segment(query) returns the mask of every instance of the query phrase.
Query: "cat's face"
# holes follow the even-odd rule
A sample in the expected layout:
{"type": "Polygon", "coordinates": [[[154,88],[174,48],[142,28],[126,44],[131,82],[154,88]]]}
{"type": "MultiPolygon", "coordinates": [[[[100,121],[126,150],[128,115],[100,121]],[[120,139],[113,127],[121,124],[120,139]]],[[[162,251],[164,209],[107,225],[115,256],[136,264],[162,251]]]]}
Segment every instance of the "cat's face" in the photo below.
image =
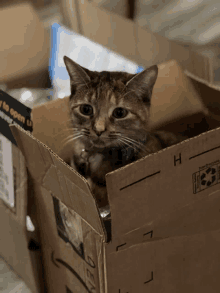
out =
{"type": "Polygon", "coordinates": [[[132,147],[136,148],[140,147],[140,141],[145,140],[148,127],[148,123],[150,102],[153,86],[157,77],[157,66],[152,67],[139,74],[135,75],[119,72],[92,72],[80,66],[67,57],[63,57],[70,76],[71,84],[70,109],[73,132],[73,142],[79,140],[88,148],[93,147],[99,148],[124,147],[132,147]]]}

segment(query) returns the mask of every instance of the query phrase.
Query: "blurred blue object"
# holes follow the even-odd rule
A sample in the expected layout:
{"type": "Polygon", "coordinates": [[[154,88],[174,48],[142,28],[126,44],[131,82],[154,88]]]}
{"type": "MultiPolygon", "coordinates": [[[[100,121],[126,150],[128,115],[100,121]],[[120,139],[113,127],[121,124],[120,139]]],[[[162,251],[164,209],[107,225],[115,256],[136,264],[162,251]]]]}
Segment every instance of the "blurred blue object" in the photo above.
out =
{"type": "Polygon", "coordinates": [[[63,60],[64,54],[82,66],[91,70],[100,71],[126,71],[130,73],[140,73],[144,68],[112,51],[82,36],[70,31],[66,28],[58,23],[54,23],[51,27],[51,48],[49,66],[49,72],[52,84],[54,88],[55,98],[62,98],[70,94],[69,77],[63,60]]]}
{"type": "Polygon", "coordinates": [[[143,71],[145,69],[141,66],[138,66],[136,74],[137,73],[139,73],[143,71]]]}

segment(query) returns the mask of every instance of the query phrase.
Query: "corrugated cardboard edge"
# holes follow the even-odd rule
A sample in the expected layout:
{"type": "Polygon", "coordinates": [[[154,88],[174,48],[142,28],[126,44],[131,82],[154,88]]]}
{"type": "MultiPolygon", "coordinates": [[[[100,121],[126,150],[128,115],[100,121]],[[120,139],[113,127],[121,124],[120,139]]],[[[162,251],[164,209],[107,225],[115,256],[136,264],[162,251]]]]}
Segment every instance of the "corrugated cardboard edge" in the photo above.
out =
{"type": "MultiPolygon", "coordinates": [[[[30,134],[30,133],[24,130],[20,127],[16,125],[12,124],[11,123],[10,127],[13,134],[23,154],[25,154],[25,151],[22,146],[22,142],[20,141],[20,137],[18,134],[19,131],[30,137],[32,139],[37,142],[38,145],[42,145],[49,153],[50,155],[55,157],[59,162],[65,166],[81,179],[85,184],[87,191],[92,196],[94,201],[95,201],[97,210],[97,216],[99,219],[99,225],[100,227],[99,232],[92,226],[87,221],[87,224],[103,239],[106,243],[107,237],[106,232],[104,226],[104,224],[98,211],[98,206],[96,202],[96,200],[90,189],[90,187],[87,181],[84,177],[79,174],[72,168],[67,164],[57,155],[48,147],[30,134]]],[[[42,182],[39,183],[43,186],[43,181],[45,177],[45,176],[42,178],[42,182]]],[[[48,168],[51,169],[51,168],[52,167],[48,168]]],[[[85,221],[85,219],[82,220],[85,221]]]]}
{"type": "MultiPolygon", "coordinates": [[[[105,284],[104,271],[104,267],[105,265],[103,260],[104,246],[105,242],[104,241],[104,235],[100,235],[97,230],[95,230],[83,217],[82,220],[87,224],[88,224],[91,229],[95,232],[94,234],[96,241],[95,246],[96,244],[97,262],[98,260],[97,266],[98,264],[98,271],[100,284],[100,292],[104,292],[103,289],[106,285],[105,284]]],[[[31,134],[30,134],[17,126],[12,125],[10,126],[15,137],[18,141],[20,140],[23,137],[16,134],[16,129],[17,131],[21,131],[24,133],[28,136],[34,139],[31,134]]],[[[52,152],[49,148],[45,146],[46,149],[50,151],[51,157],[53,155],[58,159],[60,160],[58,156],[52,152]]],[[[41,146],[43,145],[41,142],[36,139],[35,139],[41,146]]],[[[51,195],[50,191],[51,190],[47,189],[46,190],[49,195],[51,195]]],[[[67,165],[71,170],[73,169],[71,167],[67,165]]],[[[38,185],[40,189],[41,184],[38,184],[38,185]]],[[[41,195],[39,195],[39,198],[43,196],[41,195]]],[[[84,182],[87,182],[84,178],[84,182]]],[[[20,146],[19,141],[18,142],[19,146],[20,146]]],[[[35,187],[37,191],[38,188],[35,187]]],[[[21,143],[21,148],[22,148],[22,144],[21,143]]],[[[51,159],[54,160],[54,158],[51,159]]],[[[57,197],[54,195],[53,195],[53,196],[57,197]]],[[[49,170],[51,169],[50,167],[49,170]]]]}
{"type": "MultiPolygon", "coordinates": [[[[79,8],[77,12],[76,10],[78,23],[69,20],[75,30],[79,30],[82,35],[116,52],[137,63],[145,66],[149,66],[163,62],[172,59],[177,59],[181,64],[185,65],[189,60],[189,51],[182,46],[163,37],[158,34],[154,34],[149,30],[144,29],[136,23],[117,14],[112,13],[104,8],[95,3],[86,0],[79,3],[79,8]],[[158,48],[164,48],[162,49],[158,55],[158,48]],[[123,34],[125,30],[127,34],[123,34]],[[154,45],[155,51],[153,48],[154,45]]],[[[68,0],[64,0],[63,6],[67,7],[71,10],[73,3],[78,2],[75,0],[71,0],[71,5],[68,0]]],[[[73,15],[69,13],[65,16],[70,19],[73,15]]]]}
{"type": "Polygon", "coordinates": [[[1,232],[0,241],[2,245],[0,250],[0,254],[4,259],[24,281],[33,292],[40,293],[43,287],[42,279],[39,279],[42,277],[41,264],[41,251],[31,251],[28,249],[29,241],[37,236],[35,232],[28,232],[26,226],[27,204],[27,175],[25,161],[21,151],[14,145],[12,145],[13,161],[16,165],[16,182],[17,187],[15,191],[15,207],[11,208],[0,199],[1,217],[5,220],[5,224],[0,226],[2,227],[1,232]]]}
{"type": "Polygon", "coordinates": [[[127,168],[132,165],[133,165],[137,162],[141,161],[151,156],[154,156],[167,150],[175,147],[179,145],[184,144],[189,141],[197,139],[199,137],[204,136],[209,133],[213,132],[218,131],[220,130],[220,127],[214,129],[212,129],[206,132],[202,133],[197,136],[190,138],[184,140],[176,144],[163,149],[159,151],[148,155],[128,165],[122,167],[114,171],[110,172],[106,174],[106,181],[108,176],[108,179],[111,174],[119,172],[119,171],[127,168]]]}
{"type": "Polygon", "coordinates": [[[211,82],[203,78],[199,77],[188,70],[186,70],[188,69],[184,70],[184,73],[189,77],[208,86],[209,87],[214,89],[220,91],[220,85],[218,86],[219,85],[215,85],[211,82]]]}
{"type": "Polygon", "coordinates": [[[68,25],[74,30],[88,38],[102,45],[131,60],[147,67],[156,64],[172,59],[176,59],[181,65],[185,69],[192,74],[191,77],[208,85],[209,86],[219,90],[219,86],[214,83],[213,59],[201,54],[200,51],[193,51],[188,49],[174,41],[168,39],[160,35],[138,25],[137,22],[131,20],[110,11],[99,3],[95,3],[87,0],[79,3],[75,0],[70,1],[65,0],[63,1],[64,13],[68,21],[68,25]],[[126,30],[126,35],[122,34],[126,30]]]}

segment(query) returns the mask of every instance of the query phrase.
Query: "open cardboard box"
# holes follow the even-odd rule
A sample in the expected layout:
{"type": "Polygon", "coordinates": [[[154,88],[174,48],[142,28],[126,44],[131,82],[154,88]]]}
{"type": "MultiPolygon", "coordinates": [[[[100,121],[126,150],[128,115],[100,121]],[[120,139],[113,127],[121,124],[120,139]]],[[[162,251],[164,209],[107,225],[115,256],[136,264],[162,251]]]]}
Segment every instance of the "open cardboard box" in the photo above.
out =
{"type": "MultiPolygon", "coordinates": [[[[20,174],[21,178],[25,178],[24,158],[28,169],[28,212],[40,237],[32,238],[32,243],[40,243],[41,251],[30,251],[27,247],[29,242],[26,233],[25,219],[27,212],[27,193],[19,188],[20,199],[15,209],[20,218],[12,219],[11,211],[1,203],[3,221],[5,221],[4,234],[4,253],[10,254],[14,247],[20,247],[8,258],[12,265],[22,276],[33,292],[147,292],[218,292],[220,285],[218,276],[220,268],[219,262],[220,226],[219,214],[220,194],[219,182],[220,160],[220,129],[212,130],[147,157],[107,175],[107,187],[112,217],[111,228],[112,239],[108,243],[106,232],[95,201],[86,180],[64,162],[71,154],[71,147],[62,149],[62,140],[68,135],[66,131],[68,116],[68,98],[41,105],[33,109],[33,117],[34,129],[33,136],[12,124],[11,129],[19,147],[24,156],[20,160],[20,167],[24,172],[20,174]],[[59,200],[73,213],[77,225],[79,248],[68,238],[59,214],[59,200]],[[40,261],[41,252],[43,253],[44,282],[48,285],[46,289],[39,288],[42,274],[33,269],[40,261]],[[16,267],[15,259],[21,265],[16,267]],[[8,238],[11,244],[7,249],[8,238]],[[35,259],[31,258],[31,252],[35,259]],[[25,259],[26,263],[20,260],[25,259]]],[[[187,125],[191,117],[199,117],[199,121],[205,118],[204,107],[176,62],[172,61],[159,66],[159,75],[152,98],[152,128],[162,129],[165,124],[168,129],[174,119],[177,130],[183,126],[181,120],[185,119],[187,125]]],[[[196,134],[208,130],[207,125],[196,134]]]]}
{"type": "Polygon", "coordinates": [[[220,229],[219,212],[220,195],[219,186],[219,178],[220,162],[218,158],[220,142],[219,134],[220,129],[211,131],[155,154],[150,155],[130,165],[111,173],[106,176],[108,193],[112,217],[112,239],[110,243],[106,243],[106,235],[103,223],[98,211],[96,202],[85,179],[78,174],[67,165],[45,145],[20,128],[11,126],[15,138],[25,158],[33,183],[35,194],[35,201],[41,235],[41,241],[48,287],[48,292],[144,292],[148,290],[152,292],[186,292],[217,292],[220,288],[220,282],[218,276],[220,267],[219,262],[220,229]],[[59,199],[78,216],[78,230],[80,230],[81,251],[77,250],[73,243],[62,232],[58,204],[59,199]]]}
{"type": "MultiPolygon", "coordinates": [[[[13,165],[16,170],[16,181],[19,187],[16,191],[17,204],[13,210],[0,201],[1,233],[0,241],[1,253],[5,259],[25,281],[33,292],[147,292],[218,292],[220,288],[219,273],[219,198],[219,129],[208,132],[138,161],[117,171],[107,175],[107,185],[112,217],[112,242],[106,243],[106,232],[95,201],[86,181],[60,159],[67,161],[72,152],[70,147],[63,148],[63,140],[69,134],[66,130],[68,115],[68,97],[42,105],[33,109],[34,132],[33,136],[12,125],[12,130],[23,156],[17,148],[13,148],[13,165]],[[58,200],[62,201],[74,214],[81,232],[81,251],[77,250],[66,236],[59,218],[58,200]],[[35,232],[27,233],[26,220],[27,213],[35,226],[35,232]],[[41,263],[41,251],[43,255],[43,267],[41,263]],[[47,284],[47,289],[44,288],[44,280],[47,284]],[[26,173],[25,163],[29,169],[26,173]],[[45,272],[43,281],[43,268],[45,272]]],[[[197,92],[175,61],[164,62],[175,58],[184,69],[192,61],[188,50],[166,39],[141,28],[131,21],[105,11],[86,0],[80,3],[63,0],[64,14],[68,19],[72,29],[140,64],[147,66],[160,63],[159,76],[154,91],[151,120],[152,128],[171,130],[176,133],[180,131],[192,137],[219,125],[212,120],[207,124],[206,111],[197,92]],[[72,15],[75,3],[79,4],[76,14],[72,15]]],[[[44,69],[48,43],[45,42],[44,52],[37,47],[29,51],[30,62],[22,63],[9,58],[15,67],[10,66],[4,69],[0,80],[13,80],[18,73],[24,77],[31,68],[35,73],[35,60],[31,54],[37,51],[42,52],[35,56],[41,59],[39,64],[44,69]]],[[[42,27],[33,11],[25,6],[30,32],[36,36],[33,23],[42,27]],[[30,23],[30,12],[34,15],[34,21],[30,23]]],[[[46,35],[42,30],[39,37],[41,47],[46,35]]]]}

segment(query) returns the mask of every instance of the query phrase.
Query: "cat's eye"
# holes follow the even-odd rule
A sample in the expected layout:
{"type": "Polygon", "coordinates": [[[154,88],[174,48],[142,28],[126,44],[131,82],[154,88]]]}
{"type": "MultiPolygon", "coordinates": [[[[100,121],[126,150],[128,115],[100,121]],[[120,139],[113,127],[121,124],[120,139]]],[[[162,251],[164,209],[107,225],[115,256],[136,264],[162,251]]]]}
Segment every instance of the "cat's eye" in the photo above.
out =
{"type": "Polygon", "coordinates": [[[92,116],[93,114],[93,109],[91,105],[87,104],[82,104],[80,107],[80,112],[84,115],[88,116],[92,116]]]}
{"type": "Polygon", "coordinates": [[[121,107],[117,107],[119,108],[115,108],[112,114],[113,117],[119,119],[123,118],[127,116],[128,112],[127,110],[121,107]]]}

